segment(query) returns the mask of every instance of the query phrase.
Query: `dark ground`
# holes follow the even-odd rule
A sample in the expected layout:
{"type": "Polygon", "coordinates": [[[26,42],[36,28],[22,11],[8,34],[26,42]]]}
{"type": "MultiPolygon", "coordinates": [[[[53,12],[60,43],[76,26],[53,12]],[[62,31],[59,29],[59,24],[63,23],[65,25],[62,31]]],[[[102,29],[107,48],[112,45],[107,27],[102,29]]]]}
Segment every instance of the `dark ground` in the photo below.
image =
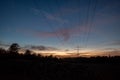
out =
{"type": "Polygon", "coordinates": [[[0,80],[120,80],[120,57],[101,57],[83,58],[82,57],[76,58],[71,58],[61,59],[53,58],[52,56],[48,57],[44,57],[32,55],[28,54],[30,55],[11,54],[10,53],[8,54],[0,54],[0,80]]]}

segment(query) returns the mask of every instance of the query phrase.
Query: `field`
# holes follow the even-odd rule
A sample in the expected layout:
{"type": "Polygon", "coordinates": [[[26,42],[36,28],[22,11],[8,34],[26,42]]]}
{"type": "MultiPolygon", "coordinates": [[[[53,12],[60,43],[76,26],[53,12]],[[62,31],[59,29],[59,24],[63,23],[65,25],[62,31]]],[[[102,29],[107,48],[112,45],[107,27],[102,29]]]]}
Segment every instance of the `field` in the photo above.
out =
{"type": "Polygon", "coordinates": [[[0,59],[0,80],[119,80],[120,78],[119,73],[120,75],[120,63],[118,63],[120,60],[120,58],[118,57],[113,57],[109,58],[105,57],[104,59],[102,58],[104,57],[94,58],[72,58],[60,59],[49,57],[38,57],[32,56],[30,57],[22,55],[21,57],[20,54],[18,58],[18,56],[10,57],[12,56],[5,56],[1,58],[0,59]],[[107,61],[103,61],[102,63],[101,58],[103,60],[106,59],[107,59],[107,61]]]}

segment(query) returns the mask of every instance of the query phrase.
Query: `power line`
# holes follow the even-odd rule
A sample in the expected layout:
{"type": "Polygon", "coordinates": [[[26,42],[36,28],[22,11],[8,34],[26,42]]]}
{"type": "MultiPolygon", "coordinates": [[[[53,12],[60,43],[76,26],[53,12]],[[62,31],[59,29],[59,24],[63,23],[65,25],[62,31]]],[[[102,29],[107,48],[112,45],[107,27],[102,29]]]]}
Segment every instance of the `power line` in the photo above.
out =
{"type": "Polygon", "coordinates": [[[93,8],[93,15],[91,17],[92,19],[88,26],[88,31],[86,41],[86,47],[87,49],[87,45],[90,37],[91,31],[93,27],[93,24],[96,12],[97,2],[97,0],[95,0],[95,4],[93,8]]]}
{"type": "MultiPolygon", "coordinates": [[[[86,15],[85,25],[84,23],[85,26],[83,30],[85,30],[90,26],[88,26],[89,20],[89,14],[91,2],[91,0],[88,0],[88,3],[86,15]]],[[[84,34],[84,40],[83,38],[84,46],[85,48],[86,46],[86,42],[85,44],[86,40],[86,37],[85,36],[87,36],[88,32],[86,31],[84,31],[83,35],[84,34]]]]}

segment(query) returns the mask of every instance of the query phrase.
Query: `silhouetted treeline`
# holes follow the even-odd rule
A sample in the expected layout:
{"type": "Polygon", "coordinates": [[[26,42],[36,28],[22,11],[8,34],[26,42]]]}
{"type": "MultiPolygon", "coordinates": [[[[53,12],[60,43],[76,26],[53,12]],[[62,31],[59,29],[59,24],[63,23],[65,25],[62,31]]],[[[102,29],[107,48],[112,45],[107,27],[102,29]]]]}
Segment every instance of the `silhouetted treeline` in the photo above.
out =
{"type": "Polygon", "coordinates": [[[92,57],[86,58],[88,57],[82,57],[68,58],[61,58],[53,57],[52,55],[50,56],[43,56],[39,54],[34,54],[36,53],[33,54],[32,55],[30,50],[25,50],[27,51],[23,54],[20,54],[17,52],[7,50],[7,51],[4,49],[0,48],[0,59],[6,59],[6,60],[10,59],[14,59],[29,60],[34,60],[43,61],[43,62],[47,60],[48,61],[52,61],[56,62],[54,61],[60,62],[64,62],[79,63],[114,63],[112,64],[117,63],[119,64],[120,62],[120,56],[100,56],[92,57]]]}
{"type": "Polygon", "coordinates": [[[112,57],[104,56],[98,56],[94,57],[90,57],[90,58],[83,57],[69,58],[65,58],[61,60],[69,62],[73,63],[71,62],[76,63],[107,63],[105,64],[109,63],[113,64],[117,63],[120,64],[120,56],[110,56],[112,57]]]}
{"type": "Polygon", "coordinates": [[[120,79],[119,75],[120,71],[120,56],[116,56],[110,57],[105,56],[99,57],[101,56],[87,58],[85,57],[67,58],[58,58],[51,56],[46,56],[46,57],[39,54],[31,53],[31,51],[30,50],[26,50],[24,54],[19,54],[18,51],[20,48],[18,44],[17,43],[13,43],[8,50],[6,50],[2,48],[0,48],[0,80],[118,80],[120,79]]]}

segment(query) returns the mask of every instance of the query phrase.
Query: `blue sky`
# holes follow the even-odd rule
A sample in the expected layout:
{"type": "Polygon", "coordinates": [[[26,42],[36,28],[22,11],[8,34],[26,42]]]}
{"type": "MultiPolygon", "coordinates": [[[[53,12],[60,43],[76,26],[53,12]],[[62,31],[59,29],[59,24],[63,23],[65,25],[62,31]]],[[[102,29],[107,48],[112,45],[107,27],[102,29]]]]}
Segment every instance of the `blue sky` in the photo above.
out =
{"type": "Polygon", "coordinates": [[[64,50],[68,49],[70,50],[74,50],[78,45],[82,49],[88,50],[92,49],[96,50],[97,49],[105,49],[107,48],[120,49],[120,36],[119,38],[120,30],[120,9],[119,11],[120,5],[120,1],[118,0],[0,0],[0,43],[5,44],[10,44],[15,42],[20,44],[21,46],[32,45],[37,46],[41,45],[45,46],[49,46],[64,50]]]}

